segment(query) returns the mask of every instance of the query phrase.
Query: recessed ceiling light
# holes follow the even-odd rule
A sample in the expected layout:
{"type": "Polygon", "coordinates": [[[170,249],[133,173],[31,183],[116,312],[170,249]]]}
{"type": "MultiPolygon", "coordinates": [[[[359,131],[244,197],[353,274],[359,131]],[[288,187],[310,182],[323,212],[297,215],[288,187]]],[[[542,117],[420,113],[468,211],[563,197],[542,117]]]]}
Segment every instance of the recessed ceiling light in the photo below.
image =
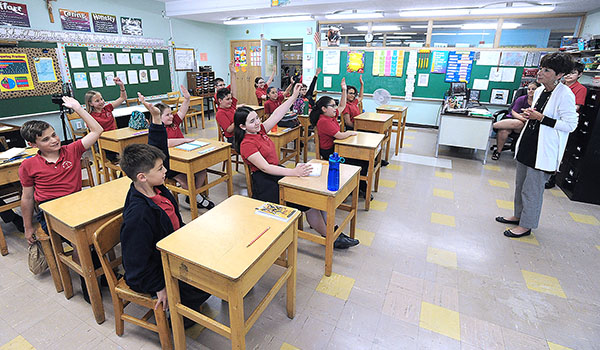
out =
{"type": "Polygon", "coordinates": [[[351,12],[341,12],[330,14],[325,15],[325,19],[341,19],[339,20],[348,19],[365,19],[384,18],[384,12],[357,12],[355,9],[351,12]]]}

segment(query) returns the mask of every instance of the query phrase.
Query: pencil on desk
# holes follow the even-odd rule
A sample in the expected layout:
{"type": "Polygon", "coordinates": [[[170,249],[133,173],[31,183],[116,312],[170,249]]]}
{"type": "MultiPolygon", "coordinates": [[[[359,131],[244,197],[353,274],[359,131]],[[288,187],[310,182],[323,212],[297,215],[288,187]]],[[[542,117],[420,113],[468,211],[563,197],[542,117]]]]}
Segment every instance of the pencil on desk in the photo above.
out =
{"type": "Polygon", "coordinates": [[[256,241],[265,233],[270,229],[270,226],[268,227],[261,233],[248,244],[247,247],[249,247],[256,241]]]}

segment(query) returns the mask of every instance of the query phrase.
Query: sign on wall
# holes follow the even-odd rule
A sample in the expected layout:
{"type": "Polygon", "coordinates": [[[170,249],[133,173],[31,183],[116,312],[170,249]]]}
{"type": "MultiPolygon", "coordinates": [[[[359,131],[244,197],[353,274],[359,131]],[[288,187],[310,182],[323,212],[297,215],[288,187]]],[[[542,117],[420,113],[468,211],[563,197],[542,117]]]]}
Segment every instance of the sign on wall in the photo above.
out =
{"type": "Polygon", "coordinates": [[[74,11],[66,9],[59,9],[60,16],[63,30],[69,30],[87,32],[91,32],[90,20],[88,12],[78,11],[74,11]]]}
{"type": "Polygon", "coordinates": [[[142,24],[142,19],[138,18],[122,17],[120,17],[121,23],[121,28],[122,34],[127,35],[132,35],[141,36],[143,35],[142,24]]]}
{"type": "Polygon", "coordinates": [[[103,33],[111,33],[118,34],[118,26],[116,16],[112,15],[103,14],[95,13],[91,13],[95,33],[96,32],[103,33]]]}
{"type": "Polygon", "coordinates": [[[7,25],[23,27],[30,27],[29,16],[28,18],[27,6],[24,4],[0,1],[0,25],[7,25]]]}

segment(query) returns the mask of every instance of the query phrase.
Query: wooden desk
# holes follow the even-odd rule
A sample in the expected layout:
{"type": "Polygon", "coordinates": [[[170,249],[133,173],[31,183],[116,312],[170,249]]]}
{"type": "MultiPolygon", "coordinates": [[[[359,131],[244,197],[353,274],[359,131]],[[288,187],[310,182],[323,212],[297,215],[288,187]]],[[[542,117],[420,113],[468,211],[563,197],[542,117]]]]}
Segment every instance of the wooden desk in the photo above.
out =
{"type": "Polygon", "coordinates": [[[385,158],[386,162],[389,158],[389,153],[393,120],[393,114],[376,113],[370,112],[366,112],[359,115],[354,118],[354,130],[361,130],[373,132],[386,135],[383,142],[386,144],[386,151],[385,158]]]}
{"type": "Polygon", "coordinates": [[[338,153],[341,157],[364,160],[369,162],[367,176],[360,176],[360,180],[365,180],[367,184],[365,203],[365,210],[369,211],[370,205],[370,201],[371,191],[373,187],[373,175],[375,175],[374,190],[376,193],[378,189],[381,164],[381,147],[384,139],[384,135],[357,131],[357,136],[352,136],[342,140],[334,140],[334,151],[338,153]]]}
{"type": "Polygon", "coordinates": [[[392,132],[396,130],[396,136],[395,155],[398,155],[399,147],[403,147],[403,142],[405,130],[407,111],[408,107],[404,106],[394,105],[383,105],[376,108],[376,112],[381,113],[394,114],[394,120],[397,124],[395,129],[392,129],[392,132]]]}
{"type": "Polygon", "coordinates": [[[315,138],[315,134],[309,135],[309,129],[310,123],[309,116],[307,115],[298,115],[298,120],[300,121],[302,128],[301,135],[301,139],[303,143],[302,148],[303,156],[303,160],[306,164],[308,157],[308,141],[312,139],[314,140],[315,138]]]}
{"type": "Polygon", "coordinates": [[[289,221],[284,222],[255,214],[255,208],[260,206],[263,202],[236,195],[227,199],[205,214],[158,242],[157,246],[161,253],[176,349],[185,349],[186,345],[182,315],[223,336],[231,339],[233,349],[245,349],[245,336],[284,284],[287,283],[287,301],[286,306],[288,318],[293,318],[295,314],[295,302],[297,255],[297,220],[300,215],[298,211],[289,221]],[[181,304],[178,283],[178,279],[228,302],[230,326],[224,325],[181,304]],[[281,276],[250,316],[245,320],[243,298],[276,261],[285,268],[281,276]],[[251,245],[246,246],[268,227],[271,227],[251,245]],[[287,260],[278,259],[287,251],[287,260]]]}
{"type": "Polygon", "coordinates": [[[274,142],[277,155],[281,165],[290,159],[295,158],[296,165],[299,161],[300,153],[300,135],[301,127],[299,126],[292,128],[285,128],[277,126],[277,130],[275,132],[271,131],[268,131],[268,135],[270,139],[274,142]],[[290,142],[294,142],[294,148],[287,148],[287,146],[290,142]]]}
{"type": "Polygon", "coordinates": [[[128,127],[119,129],[107,131],[102,133],[98,141],[101,159],[103,166],[104,176],[106,181],[109,181],[109,170],[106,164],[107,162],[106,151],[112,151],[121,154],[126,146],[132,144],[146,144],[148,141],[148,129],[140,130],[136,130],[128,127]]]}
{"type": "Polygon", "coordinates": [[[105,315],[98,284],[97,277],[103,274],[102,268],[94,269],[90,248],[93,244],[93,234],[100,226],[115,216],[122,212],[125,201],[131,182],[129,178],[125,177],[93,187],[41,204],[40,208],[44,211],[52,243],[53,251],[56,258],[66,298],[70,299],[73,295],[73,290],[71,278],[68,267],[84,277],[96,322],[100,325],[105,319],[105,315]],[[72,256],[64,253],[61,237],[67,239],[78,252],[81,265],[73,260],[72,256]]]}
{"type": "Polygon", "coordinates": [[[186,174],[188,183],[188,190],[167,183],[166,186],[173,192],[188,195],[190,199],[190,207],[192,220],[198,217],[198,209],[194,202],[197,194],[202,193],[215,186],[227,180],[228,197],[233,195],[232,169],[231,166],[231,143],[223,142],[207,139],[197,139],[204,142],[209,142],[209,145],[190,151],[181,150],[175,147],[169,148],[170,160],[170,169],[174,171],[186,174]],[[218,179],[209,183],[207,173],[207,180],[202,187],[196,189],[195,180],[195,174],[205,169],[210,173],[219,175],[218,179]],[[222,163],[227,162],[226,172],[209,169],[213,165],[222,163]]]}
{"type": "Polygon", "coordinates": [[[143,113],[150,113],[144,105],[133,105],[135,106],[124,107],[120,107],[113,110],[113,117],[117,118],[120,117],[129,116],[133,113],[131,112],[137,111],[143,113]]]}
{"type": "Polygon", "coordinates": [[[355,238],[356,217],[358,198],[358,191],[360,167],[340,163],[340,189],[334,192],[327,190],[328,161],[313,159],[308,163],[323,163],[323,168],[320,177],[297,177],[287,176],[279,180],[280,205],[290,202],[327,212],[327,228],[325,237],[301,230],[299,230],[297,236],[325,246],[326,250],[325,257],[325,275],[330,276],[332,272],[333,246],[335,240],[350,221],[350,237],[355,238]],[[338,229],[334,231],[336,212],[338,208],[348,212],[338,229]],[[342,203],[352,193],[352,205],[347,205],[342,203]]]}
{"type": "Polygon", "coordinates": [[[244,105],[251,108],[257,113],[262,122],[263,121],[265,120],[265,117],[264,106],[252,105],[244,105]]]}

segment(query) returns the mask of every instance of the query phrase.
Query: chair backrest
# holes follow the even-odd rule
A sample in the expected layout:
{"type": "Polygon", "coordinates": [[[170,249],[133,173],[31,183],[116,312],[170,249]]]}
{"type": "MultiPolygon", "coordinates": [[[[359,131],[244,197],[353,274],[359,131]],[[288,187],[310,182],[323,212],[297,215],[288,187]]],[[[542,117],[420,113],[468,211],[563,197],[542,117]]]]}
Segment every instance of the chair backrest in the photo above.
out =
{"type": "Polygon", "coordinates": [[[72,136],[72,140],[74,141],[78,138],[76,137],[81,137],[85,136],[86,133],[87,135],[87,130],[85,131],[76,131],[76,130],[73,125],[73,121],[76,120],[81,120],[83,121],[80,116],[76,113],[75,112],[73,113],[67,113],[67,120],[70,131],[72,136]]]}
{"type": "Polygon", "coordinates": [[[87,175],[87,179],[82,179],[82,186],[86,187],[86,186],[90,187],[94,187],[95,185],[94,181],[90,164],[91,163],[90,161],[87,157],[83,157],[81,160],[81,169],[84,170],[85,168],[87,175]]]}
{"type": "Polygon", "coordinates": [[[314,134],[315,150],[315,158],[317,159],[321,159],[320,153],[319,142],[318,130],[315,126],[313,130],[314,134]]]}
{"type": "Polygon", "coordinates": [[[138,98],[129,98],[131,99],[126,99],[126,102],[125,100],[127,107],[128,107],[135,104],[135,105],[139,105],[140,104],[140,100],[139,102],[138,98]]]}
{"type": "Polygon", "coordinates": [[[248,197],[252,198],[253,193],[252,190],[252,184],[251,171],[249,166],[244,160],[244,167],[246,182],[247,187],[248,197]]]}
{"type": "Polygon", "coordinates": [[[118,215],[104,224],[94,233],[93,242],[95,249],[100,259],[101,265],[109,286],[111,294],[114,293],[117,283],[117,279],[113,268],[114,268],[122,263],[122,256],[116,257],[111,261],[109,256],[114,255],[114,247],[120,243],[120,231],[123,220],[122,214],[118,215]]]}
{"type": "Polygon", "coordinates": [[[178,91],[175,91],[171,92],[167,92],[167,97],[170,98],[179,98],[181,95],[182,94],[178,91]]]}

